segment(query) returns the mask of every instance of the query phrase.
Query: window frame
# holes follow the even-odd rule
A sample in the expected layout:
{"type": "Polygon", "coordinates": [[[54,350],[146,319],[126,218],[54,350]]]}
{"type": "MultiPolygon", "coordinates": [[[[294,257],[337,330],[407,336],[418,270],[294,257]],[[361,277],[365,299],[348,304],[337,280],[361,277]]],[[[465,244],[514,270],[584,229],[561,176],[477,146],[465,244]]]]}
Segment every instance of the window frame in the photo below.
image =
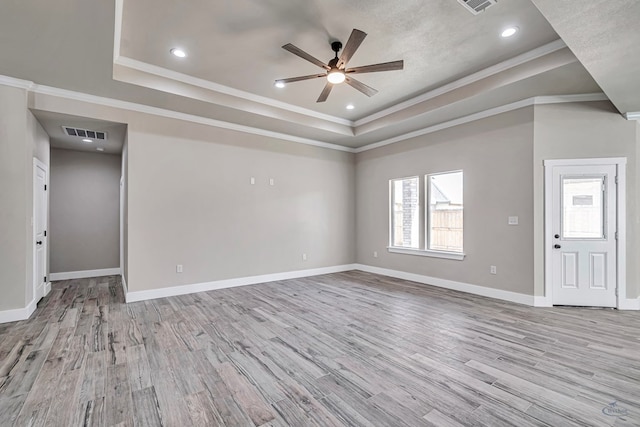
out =
{"type": "Polygon", "coordinates": [[[429,206],[431,177],[434,176],[460,172],[463,176],[463,213],[464,211],[464,173],[463,169],[424,174],[423,176],[417,175],[389,179],[389,244],[386,249],[390,253],[411,255],[462,261],[466,255],[464,251],[464,218],[463,221],[463,243],[461,252],[446,251],[429,248],[431,227],[430,226],[430,214],[429,206]],[[394,201],[393,182],[413,178],[418,178],[418,190],[419,244],[419,248],[412,248],[397,246],[393,246],[394,236],[394,201]]]}
{"type": "Polygon", "coordinates": [[[393,248],[412,251],[420,250],[423,246],[423,233],[421,233],[422,222],[423,215],[421,215],[422,208],[421,195],[421,179],[420,175],[412,175],[399,178],[393,178],[389,180],[389,244],[388,248],[393,248]],[[395,235],[394,234],[394,187],[394,182],[408,180],[410,179],[416,179],[418,186],[417,190],[418,200],[418,247],[414,248],[401,246],[394,246],[393,244],[395,235]]]}

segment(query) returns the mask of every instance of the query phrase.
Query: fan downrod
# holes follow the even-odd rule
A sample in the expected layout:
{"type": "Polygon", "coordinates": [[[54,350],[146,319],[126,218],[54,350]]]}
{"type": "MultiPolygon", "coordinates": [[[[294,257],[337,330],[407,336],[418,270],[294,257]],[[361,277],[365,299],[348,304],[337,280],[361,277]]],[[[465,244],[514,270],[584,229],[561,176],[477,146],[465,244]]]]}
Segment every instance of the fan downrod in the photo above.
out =
{"type": "Polygon", "coordinates": [[[337,54],[340,49],[342,49],[343,46],[341,42],[339,41],[335,41],[331,43],[331,47],[334,52],[335,52],[337,58],[337,54]]]}

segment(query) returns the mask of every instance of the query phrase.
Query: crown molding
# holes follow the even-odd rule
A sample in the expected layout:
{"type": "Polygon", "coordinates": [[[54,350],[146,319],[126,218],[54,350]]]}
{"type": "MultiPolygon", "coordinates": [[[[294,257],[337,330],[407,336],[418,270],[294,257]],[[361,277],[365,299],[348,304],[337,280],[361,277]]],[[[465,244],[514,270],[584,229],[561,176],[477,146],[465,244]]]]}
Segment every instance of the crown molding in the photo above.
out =
{"type": "Polygon", "coordinates": [[[9,76],[0,75],[0,85],[18,88],[27,90],[31,90],[35,85],[33,82],[21,79],[14,78],[9,76]]]}
{"type": "Polygon", "coordinates": [[[351,153],[360,153],[449,128],[518,109],[534,105],[600,101],[609,101],[608,97],[602,93],[533,97],[483,111],[427,127],[391,138],[355,148],[340,145],[252,127],[199,116],[136,103],[98,96],[42,85],[38,85],[30,81],[0,75],[0,85],[20,88],[36,94],[53,96],[71,100],[169,118],[230,130],[334,150],[351,153]]]}
{"type": "Polygon", "coordinates": [[[624,115],[627,120],[640,120],[640,112],[628,112],[624,114],[624,115]]]}
{"type": "Polygon", "coordinates": [[[450,83],[398,104],[355,121],[354,125],[356,128],[386,116],[406,109],[418,104],[468,85],[522,64],[526,63],[564,48],[568,46],[560,39],[552,42],[507,60],[474,73],[450,83]]]}
{"type": "Polygon", "coordinates": [[[402,141],[468,123],[529,106],[538,105],[562,103],[585,102],[609,100],[604,93],[593,93],[589,94],[566,95],[533,97],[476,113],[434,125],[374,143],[359,147],[354,150],[355,153],[359,153],[382,147],[402,141]]]}
{"type": "Polygon", "coordinates": [[[258,135],[313,146],[347,152],[353,152],[352,148],[325,142],[267,130],[223,121],[209,118],[126,101],[92,95],[48,86],[32,84],[30,91],[36,94],[47,95],[109,107],[117,108],[132,111],[168,118],[176,119],[244,133],[258,135]]]}
{"type": "Polygon", "coordinates": [[[118,65],[127,68],[187,84],[214,92],[235,97],[247,101],[269,106],[280,109],[349,127],[353,127],[353,121],[321,113],[315,111],[251,93],[185,74],[123,56],[119,56],[114,62],[114,65],[118,65]]]}

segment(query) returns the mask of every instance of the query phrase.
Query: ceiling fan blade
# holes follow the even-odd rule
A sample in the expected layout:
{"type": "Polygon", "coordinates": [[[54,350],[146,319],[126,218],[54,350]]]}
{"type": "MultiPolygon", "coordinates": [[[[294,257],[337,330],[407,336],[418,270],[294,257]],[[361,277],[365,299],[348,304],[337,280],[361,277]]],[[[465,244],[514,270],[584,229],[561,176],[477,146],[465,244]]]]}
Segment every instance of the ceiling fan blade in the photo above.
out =
{"type": "Polygon", "coordinates": [[[321,102],[325,102],[329,95],[333,87],[332,83],[327,82],[319,97],[316,102],[320,103],[321,102]]]}
{"type": "Polygon", "coordinates": [[[355,29],[354,28],[343,50],[337,65],[338,68],[342,68],[351,58],[365,38],[368,35],[362,31],[355,29]]]}
{"type": "Polygon", "coordinates": [[[312,79],[319,78],[323,77],[326,78],[326,73],[321,73],[323,74],[318,74],[302,76],[290,78],[276,80],[276,83],[280,82],[286,84],[294,82],[312,79]]]}
{"type": "Polygon", "coordinates": [[[329,70],[330,68],[329,66],[321,61],[302,50],[294,45],[290,43],[281,47],[284,49],[310,62],[322,68],[329,70]]]}
{"type": "Polygon", "coordinates": [[[374,95],[379,92],[377,90],[361,82],[352,78],[348,76],[345,78],[345,82],[354,88],[363,93],[369,97],[373,96],[374,95]]]}
{"type": "Polygon", "coordinates": [[[403,69],[403,60],[396,61],[376,64],[364,66],[349,68],[345,70],[345,73],[366,73],[386,71],[401,70],[403,69]]]}

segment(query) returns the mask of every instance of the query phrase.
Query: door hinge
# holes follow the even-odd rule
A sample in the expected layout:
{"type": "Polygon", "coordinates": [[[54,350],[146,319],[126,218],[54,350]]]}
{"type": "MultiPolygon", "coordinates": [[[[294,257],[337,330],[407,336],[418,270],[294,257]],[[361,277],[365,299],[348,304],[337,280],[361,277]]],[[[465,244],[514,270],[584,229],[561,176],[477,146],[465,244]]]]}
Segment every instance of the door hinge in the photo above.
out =
{"type": "Polygon", "coordinates": [[[615,240],[618,240],[618,233],[616,230],[615,235],[615,240]]]}
{"type": "Polygon", "coordinates": [[[47,280],[47,278],[45,275],[44,277],[44,281],[46,284],[47,280]]]}
{"type": "Polygon", "coordinates": [[[47,191],[47,186],[45,183],[44,188],[44,190],[47,191]]]}
{"type": "Polygon", "coordinates": [[[47,236],[47,232],[45,229],[44,234],[45,238],[47,236]]]}
{"type": "Polygon", "coordinates": [[[618,177],[616,174],[615,179],[615,184],[618,184],[618,177]]]}
{"type": "Polygon", "coordinates": [[[617,298],[618,294],[618,287],[616,287],[615,290],[615,295],[617,298]]]}

